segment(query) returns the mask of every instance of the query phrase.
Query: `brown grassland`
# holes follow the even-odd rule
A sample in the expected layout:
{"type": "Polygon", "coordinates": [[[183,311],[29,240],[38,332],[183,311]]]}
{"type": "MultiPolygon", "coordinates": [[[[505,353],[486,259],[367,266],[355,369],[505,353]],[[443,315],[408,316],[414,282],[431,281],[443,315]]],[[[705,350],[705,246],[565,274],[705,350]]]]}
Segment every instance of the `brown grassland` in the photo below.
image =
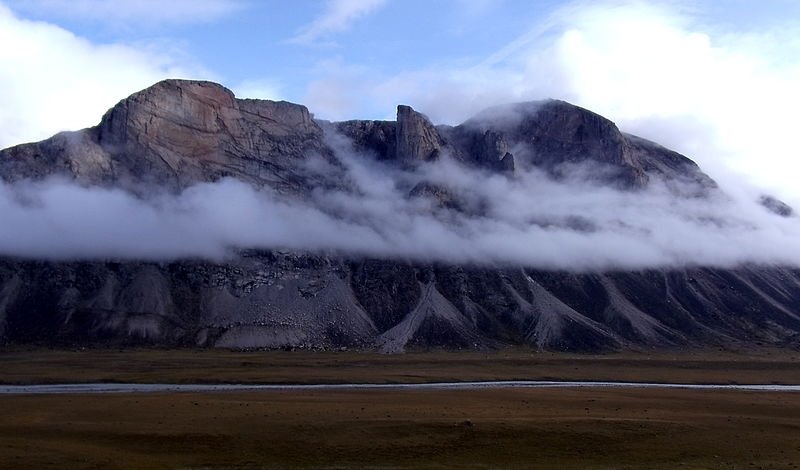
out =
{"type": "MultiPolygon", "coordinates": [[[[0,395],[0,469],[301,468],[420,468],[699,469],[800,468],[800,394],[707,390],[607,389],[561,389],[403,390],[349,390],[81,395],[0,395]]],[[[475,353],[428,352],[394,356],[356,353],[100,350],[74,352],[13,349],[0,352],[0,382],[9,383],[91,382],[95,381],[303,383],[322,382],[419,382],[439,380],[557,379],[740,383],[800,383],[800,357],[792,351],[759,351],[748,354],[711,352],[577,356],[510,351],[475,353]]]]}
{"type": "Polygon", "coordinates": [[[74,350],[0,349],[0,384],[118,382],[149,383],[381,383],[488,380],[598,380],[700,383],[775,383],[800,384],[800,351],[761,349],[744,352],[704,351],[645,352],[587,355],[536,352],[514,349],[484,352],[464,351],[435,351],[390,355],[366,352],[240,351],[196,349],[161,350],[145,349],[124,350],[102,349],[74,350]]]}

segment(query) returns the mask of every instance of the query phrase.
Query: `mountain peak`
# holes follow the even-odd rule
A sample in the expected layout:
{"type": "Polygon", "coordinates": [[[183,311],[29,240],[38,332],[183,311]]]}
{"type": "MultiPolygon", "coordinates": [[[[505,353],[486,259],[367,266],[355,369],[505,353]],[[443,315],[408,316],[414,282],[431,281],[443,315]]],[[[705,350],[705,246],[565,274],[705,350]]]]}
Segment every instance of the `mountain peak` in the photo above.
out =
{"type": "MultiPolygon", "coordinates": [[[[193,80],[167,79],[129,96],[110,109],[97,127],[19,147],[0,158],[0,174],[4,179],[37,178],[60,172],[91,184],[145,181],[178,188],[202,181],[212,181],[230,175],[246,181],[304,192],[308,176],[296,162],[311,153],[333,159],[333,151],[323,137],[323,130],[305,106],[281,101],[237,99],[232,91],[217,83],[193,80]]],[[[621,133],[613,122],[591,111],[558,99],[510,104],[488,108],[457,127],[435,126],[426,116],[407,105],[397,106],[397,121],[349,121],[325,126],[350,138],[356,150],[369,152],[382,159],[406,165],[435,159],[442,155],[491,171],[513,172],[516,167],[537,166],[557,178],[568,175],[576,165],[596,165],[599,170],[592,173],[598,181],[629,189],[643,188],[652,175],[675,179],[689,175],[690,179],[710,181],[690,160],[678,154],[621,133]]]]}
{"type": "Polygon", "coordinates": [[[280,189],[297,190],[299,178],[289,179],[287,175],[297,173],[296,160],[305,158],[308,153],[331,154],[321,139],[322,131],[305,106],[281,101],[237,99],[229,89],[214,82],[170,79],[157,83],[122,100],[106,113],[97,127],[55,137],[42,142],[16,147],[14,151],[0,156],[0,175],[6,179],[15,179],[16,175],[38,178],[56,173],[65,174],[91,184],[123,184],[146,182],[177,189],[202,181],[213,181],[225,176],[234,176],[244,181],[261,184],[273,184],[280,189]]]}
{"type": "Polygon", "coordinates": [[[423,114],[415,111],[409,106],[400,104],[397,108],[397,143],[396,154],[400,161],[407,163],[435,159],[444,144],[443,140],[430,120],[423,114]]]}
{"type": "Polygon", "coordinates": [[[167,144],[162,140],[169,140],[190,154],[197,154],[201,147],[187,148],[194,145],[175,135],[188,129],[204,133],[214,133],[220,130],[221,121],[236,108],[236,101],[233,93],[224,87],[211,82],[180,80],[171,79],[159,82],[154,85],[136,93],[121,101],[105,114],[99,127],[101,141],[116,144],[124,143],[129,140],[140,141],[147,137],[153,138],[156,144],[167,144]]]}

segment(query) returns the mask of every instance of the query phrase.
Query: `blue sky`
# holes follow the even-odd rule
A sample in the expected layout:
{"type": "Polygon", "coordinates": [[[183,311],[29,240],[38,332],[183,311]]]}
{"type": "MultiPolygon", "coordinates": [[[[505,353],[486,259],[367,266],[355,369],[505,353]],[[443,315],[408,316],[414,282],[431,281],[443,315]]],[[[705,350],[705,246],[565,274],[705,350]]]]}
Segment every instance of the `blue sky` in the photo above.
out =
{"type": "MultiPolygon", "coordinates": [[[[214,17],[188,17],[176,19],[132,15],[130,19],[106,19],[69,13],[69,2],[63,2],[64,8],[49,8],[24,1],[6,2],[19,16],[57,24],[96,43],[141,43],[169,41],[227,80],[236,81],[265,77],[285,81],[288,88],[296,74],[305,79],[316,62],[333,57],[368,65],[382,72],[396,72],[408,67],[418,67],[443,61],[459,61],[482,58],[512,40],[558,5],[556,1],[522,2],[505,2],[498,9],[493,2],[473,2],[461,0],[377,2],[360,17],[342,21],[342,29],[320,34],[315,40],[299,43],[292,40],[305,28],[325,15],[329,1],[217,1],[208,3],[229,4],[231,9],[222,8],[214,17]]],[[[368,1],[358,0],[343,3],[370,5],[368,1]]]]}
{"type": "Polygon", "coordinates": [[[275,0],[114,0],[0,0],[0,40],[5,46],[0,52],[0,147],[43,138],[59,130],[80,128],[96,123],[103,111],[121,98],[160,79],[170,77],[211,79],[232,88],[239,96],[290,100],[306,104],[319,118],[392,118],[396,104],[407,103],[429,114],[436,122],[457,123],[490,104],[552,97],[566,99],[606,115],[626,130],[641,134],[690,155],[716,175],[728,172],[745,176],[751,182],[800,199],[794,180],[800,165],[793,143],[795,110],[800,108],[800,28],[800,1],[672,1],[354,0],[279,1],[275,0]]]}
{"type": "MultiPolygon", "coordinates": [[[[55,24],[97,44],[112,43],[139,44],[146,47],[167,47],[202,69],[206,76],[232,87],[249,84],[248,91],[260,84],[265,94],[302,102],[309,83],[319,76],[320,70],[329,70],[335,64],[343,69],[350,67],[368,68],[374,76],[390,76],[407,70],[445,65],[466,65],[479,62],[527,30],[563,3],[554,1],[511,1],[503,2],[459,0],[425,1],[377,1],[353,0],[340,2],[316,1],[203,1],[214,13],[173,17],[166,14],[162,17],[152,11],[116,18],[74,11],[70,1],[12,1],[5,2],[19,17],[55,24]],[[305,29],[345,5],[354,5],[356,10],[363,8],[361,16],[340,20],[340,28],[323,29],[318,36],[304,40],[297,40],[305,29]]],[[[182,8],[190,12],[192,2],[180,2],[182,8]]],[[[142,9],[159,10],[157,5],[148,5],[142,9]]],[[[364,110],[370,114],[380,110],[364,110]]]]}
{"type": "MultiPolygon", "coordinates": [[[[479,63],[519,37],[539,28],[561,9],[601,3],[548,0],[319,0],[293,1],[267,0],[180,0],[169,2],[146,0],[9,0],[4,2],[18,17],[54,24],[96,44],[127,44],[167,51],[180,61],[187,63],[199,78],[208,78],[253,94],[304,102],[310,84],[322,74],[347,73],[348,68],[367,69],[376,78],[393,76],[409,71],[439,67],[467,67],[479,63]],[[301,38],[303,31],[328,17],[335,17],[329,28],[321,27],[314,37],[301,38]],[[335,19],[338,10],[348,10],[353,14],[335,19]]],[[[753,3],[745,0],[688,2],[659,2],[692,14],[694,20],[730,30],[749,31],[779,26],[789,18],[800,18],[800,2],[785,0],[753,3]]],[[[392,111],[362,105],[358,117],[379,117],[392,111]]],[[[626,2],[605,2],[612,5],[626,2]]]]}

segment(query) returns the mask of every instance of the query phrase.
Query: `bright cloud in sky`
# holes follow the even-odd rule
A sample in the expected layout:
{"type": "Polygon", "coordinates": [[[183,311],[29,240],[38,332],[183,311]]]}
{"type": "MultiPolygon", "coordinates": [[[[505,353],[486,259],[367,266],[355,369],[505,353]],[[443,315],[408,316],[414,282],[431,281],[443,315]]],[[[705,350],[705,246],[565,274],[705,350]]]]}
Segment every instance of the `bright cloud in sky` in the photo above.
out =
{"type": "MultiPolygon", "coordinates": [[[[800,46],[797,29],[750,32],[733,34],[690,23],[690,18],[662,9],[640,4],[633,8],[597,9],[584,10],[564,21],[570,22],[553,46],[550,62],[556,64],[565,82],[565,91],[582,105],[613,118],[621,128],[647,136],[693,156],[710,170],[723,170],[722,163],[766,186],[779,186],[800,198],[794,179],[800,168],[794,135],[796,109],[800,108],[800,46]]],[[[517,57],[532,76],[539,61],[533,51],[538,46],[535,42],[517,57]]]]}
{"type": "Polygon", "coordinates": [[[0,4],[0,44],[6,45],[0,49],[0,133],[0,147],[43,139],[63,130],[72,130],[97,124],[107,109],[126,96],[165,77],[188,77],[202,72],[200,68],[177,63],[169,57],[144,47],[138,48],[119,44],[96,45],[52,24],[22,20],[0,4]]]}
{"type": "Polygon", "coordinates": [[[260,99],[277,101],[283,99],[280,84],[267,80],[246,80],[231,87],[236,96],[254,99],[260,99]]]}
{"type": "Polygon", "coordinates": [[[301,29],[289,42],[308,45],[327,38],[331,34],[345,31],[350,28],[355,21],[375,11],[387,3],[387,0],[329,0],[324,12],[312,22],[301,29]]]}

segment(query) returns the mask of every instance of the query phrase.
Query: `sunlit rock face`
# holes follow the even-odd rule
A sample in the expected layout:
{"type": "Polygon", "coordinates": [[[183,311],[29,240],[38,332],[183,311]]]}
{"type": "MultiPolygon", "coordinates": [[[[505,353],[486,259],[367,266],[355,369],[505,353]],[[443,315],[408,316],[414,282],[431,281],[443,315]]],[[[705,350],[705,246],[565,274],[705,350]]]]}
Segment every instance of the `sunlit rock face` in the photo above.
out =
{"type": "Polygon", "coordinates": [[[330,156],[330,152],[322,142],[322,131],[304,106],[283,102],[236,99],[231,91],[215,83],[167,79],[122,101],[106,113],[97,127],[75,132],[59,134],[43,142],[18,146],[4,151],[0,160],[0,174],[4,179],[41,178],[54,174],[65,174],[87,184],[119,185],[125,187],[145,182],[179,190],[196,182],[213,181],[226,176],[232,176],[254,184],[274,186],[282,190],[300,190],[316,182],[304,180],[307,175],[300,173],[298,161],[310,154],[330,156]]]}
{"type": "MultiPolygon", "coordinates": [[[[746,266],[725,269],[696,266],[665,269],[569,271],[533,269],[521,263],[474,264],[293,251],[245,250],[226,260],[185,259],[160,262],[128,260],[53,261],[11,258],[0,259],[0,342],[54,345],[142,345],[247,348],[324,348],[344,346],[393,352],[432,347],[467,349],[522,345],[544,350],[579,351],[684,346],[748,346],[756,343],[796,347],[800,342],[800,272],[791,268],[746,266]]],[[[408,106],[398,106],[396,121],[317,122],[304,106],[283,102],[238,99],[222,86],[208,82],[168,80],[126,98],[106,113],[99,126],[0,151],[0,177],[7,182],[44,179],[57,174],[86,186],[118,187],[142,196],[150,189],[177,192],[189,186],[230,177],[287,197],[312,198],[319,188],[349,188],[337,151],[343,146],[391,169],[413,172],[418,165],[448,159],[490,175],[512,177],[523,169],[535,168],[557,179],[571,179],[574,168],[592,168],[592,184],[633,192],[646,190],[655,180],[673,189],[677,197],[704,198],[718,190],[715,183],[689,159],[649,141],[620,132],[611,120],[561,101],[523,103],[489,109],[458,126],[437,126],[408,106]]],[[[464,200],[447,186],[431,181],[410,181],[406,192],[410,201],[427,201],[431,209],[483,217],[480,202],[464,200]]],[[[762,204],[781,215],[792,216],[791,208],[769,197],[762,204]]],[[[576,232],[592,232],[592,223],[575,217],[568,220],[576,232]]]]}

